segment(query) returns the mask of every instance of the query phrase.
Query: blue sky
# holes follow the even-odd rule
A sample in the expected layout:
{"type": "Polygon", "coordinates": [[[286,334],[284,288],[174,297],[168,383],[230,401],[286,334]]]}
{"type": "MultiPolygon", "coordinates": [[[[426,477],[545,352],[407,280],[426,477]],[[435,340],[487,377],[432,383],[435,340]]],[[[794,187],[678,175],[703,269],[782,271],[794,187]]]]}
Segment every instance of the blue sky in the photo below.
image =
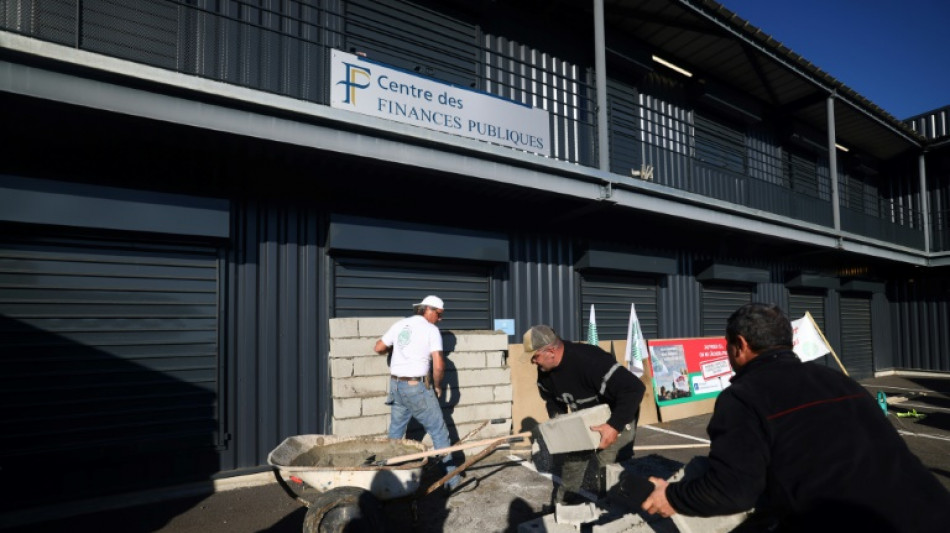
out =
{"type": "Polygon", "coordinates": [[[899,119],[903,119],[950,105],[950,0],[716,0],[721,4],[830,75],[899,119]]]}

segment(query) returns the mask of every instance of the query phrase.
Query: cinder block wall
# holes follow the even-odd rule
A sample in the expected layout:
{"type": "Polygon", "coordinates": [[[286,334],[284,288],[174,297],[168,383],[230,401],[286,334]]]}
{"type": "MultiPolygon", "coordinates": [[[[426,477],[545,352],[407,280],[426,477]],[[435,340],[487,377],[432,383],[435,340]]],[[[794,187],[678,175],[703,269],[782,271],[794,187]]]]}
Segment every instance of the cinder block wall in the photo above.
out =
{"type": "MultiPolygon", "coordinates": [[[[478,440],[511,434],[512,424],[512,391],[511,372],[505,358],[508,347],[506,333],[486,330],[443,330],[442,335],[446,360],[445,389],[440,401],[453,444],[486,421],[502,419],[500,423],[488,423],[470,440],[478,440]]],[[[387,436],[390,410],[385,402],[390,375],[386,356],[376,354],[373,350],[375,343],[392,324],[401,317],[375,317],[371,318],[338,318],[330,320],[330,367],[333,403],[332,434],[342,436],[387,436]]],[[[431,446],[431,439],[427,434],[422,441],[431,446]]]]}

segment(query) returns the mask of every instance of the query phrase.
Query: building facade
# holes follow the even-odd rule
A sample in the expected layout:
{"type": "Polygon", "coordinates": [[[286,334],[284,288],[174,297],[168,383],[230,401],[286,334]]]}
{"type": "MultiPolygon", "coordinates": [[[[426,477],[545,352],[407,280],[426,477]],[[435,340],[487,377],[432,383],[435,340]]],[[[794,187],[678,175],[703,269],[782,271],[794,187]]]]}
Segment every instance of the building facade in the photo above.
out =
{"type": "Polygon", "coordinates": [[[810,311],[851,375],[950,371],[950,161],[945,109],[901,122],[711,0],[472,1],[334,0],[11,0],[0,9],[0,103],[4,155],[0,160],[0,377],[4,405],[0,477],[24,490],[4,503],[8,510],[62,496],[105,494],[262,470],[268,452],[290,434],[332,433],[328,321],[340,317],[404,316],[419,297],[436,293],[447,302],[442,329],[483,330],[513,323],[512,344],[533,323],[548,323],[568,338],[582,338],[590,305],[596,305],[600,339],[624,339],[631,302],[648,338],[721,336],[727,315],[746,301],[778,302],[794,319],[810,311]],[[378,91],[368,109],[354,107],[370,91],[378,91]],[[63,472],[55,482],[36,473],[63,472]]]}

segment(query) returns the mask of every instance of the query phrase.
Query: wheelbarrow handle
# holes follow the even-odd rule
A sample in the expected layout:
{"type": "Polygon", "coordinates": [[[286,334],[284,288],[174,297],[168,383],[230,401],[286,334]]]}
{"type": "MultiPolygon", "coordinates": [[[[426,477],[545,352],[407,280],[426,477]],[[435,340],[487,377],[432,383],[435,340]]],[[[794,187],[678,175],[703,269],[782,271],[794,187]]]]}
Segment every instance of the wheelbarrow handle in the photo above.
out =
{"type": "Polygon", "coordinates": [[[529,437],[533,434],[529,431],[513,435],[504,437],[480,440],[439,449],[435,449],[417,453],[393,457],[375,462],[373,466],[386,466],[423,458],[428,457],[447,454],[455,451],[498,443],[511,442],[518,441],[529,437]]]}

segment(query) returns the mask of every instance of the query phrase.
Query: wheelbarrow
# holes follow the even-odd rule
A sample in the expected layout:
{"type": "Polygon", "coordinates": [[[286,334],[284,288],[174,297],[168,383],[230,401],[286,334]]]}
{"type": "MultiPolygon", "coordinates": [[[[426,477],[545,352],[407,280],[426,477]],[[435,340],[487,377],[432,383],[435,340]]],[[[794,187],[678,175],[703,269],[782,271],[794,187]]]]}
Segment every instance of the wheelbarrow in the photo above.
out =
{"type": "Polygon", "coordinates": [[[347,531],[382,531],[386,529],[382,511],[383,502],[408,501],[431,494],[449,480],[488,455],[500,445],[530,437],[530,431],[516,435],[463,443],[445,448],[428,450],[425,444],[413,440],[376,437],[345,437],[318,434],[290,436],[268,454],[268,464],[273,467],[278,483],[289,495],[307,508],[303,526],[304,533],[347,531]],[[422,486],[422,471],[429,458],[479,446],[486,447],[431,485],[422,486]],[[297,487],[291,487],[283,476],[288,476],[297,487]]]}

